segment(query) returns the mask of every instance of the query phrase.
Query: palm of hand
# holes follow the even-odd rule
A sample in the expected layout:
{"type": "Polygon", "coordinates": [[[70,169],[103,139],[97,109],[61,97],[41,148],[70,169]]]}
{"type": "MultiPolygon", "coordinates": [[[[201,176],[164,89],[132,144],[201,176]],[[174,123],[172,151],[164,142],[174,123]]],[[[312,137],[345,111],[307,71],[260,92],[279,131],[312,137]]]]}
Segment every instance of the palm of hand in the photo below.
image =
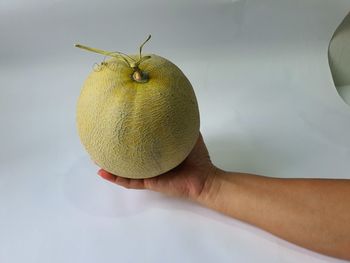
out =
{"type": "Polygon", "coordinates": [[[191,199],[195,199],[199,197],[203,189],[208,177],[215,173],[216,167],[211,163],[209,155],[201,134],[199,134],[199,137],[193,149],[187,158],[179,165],[173,169],[161,175],[152,178],[142,179],[129,179],[114,175],[102,169],[98,173],[102,178],[124,187],[132,189],[148,189],[154,191],[161,192],[171,196],[182,197],[191,199]]]}

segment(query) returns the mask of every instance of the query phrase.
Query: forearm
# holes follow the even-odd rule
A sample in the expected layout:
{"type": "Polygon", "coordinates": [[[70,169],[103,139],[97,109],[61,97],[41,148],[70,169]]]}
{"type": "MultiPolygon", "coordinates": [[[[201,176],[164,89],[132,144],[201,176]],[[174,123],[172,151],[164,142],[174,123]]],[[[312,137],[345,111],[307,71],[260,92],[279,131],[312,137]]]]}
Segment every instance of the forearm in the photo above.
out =
{"type": "Polygon", "coordinates": [[[350,259],[350,180],[306,179],[286,179],[272,178],[248,174],[230,173],[219,170],[217,174],[208,181],[198,201],[206,206],[248,223],[255,225],[291,242],[321,253],[343,258],[350,259]]]}

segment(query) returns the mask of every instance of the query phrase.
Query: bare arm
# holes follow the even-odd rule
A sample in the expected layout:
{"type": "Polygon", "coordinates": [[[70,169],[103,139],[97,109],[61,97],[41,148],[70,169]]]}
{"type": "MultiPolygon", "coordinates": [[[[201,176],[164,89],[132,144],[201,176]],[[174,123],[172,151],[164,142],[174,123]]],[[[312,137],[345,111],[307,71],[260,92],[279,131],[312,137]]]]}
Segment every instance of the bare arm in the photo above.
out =
{"type": "Polygon", "coordinates": [[[279,179],[247,174],[231,173],[218,170],[215,176],[208,178],[204,189],[198,200],[201,204],[241,220],[257,226],[279,237],[309,249],[325,254],[345,259],[350,259],[350,180],[312,179],[279,179]]]}
{"type": "Polygon", "coordinates": [[[211,163],[207,149],[201,135],[200,135],[196,145],[185,161],[177,167],[162,175],[152,178],[140,180],[123,178],[109,173],[103,170],[98,171],[100,176],[109,181],[127,188],[152,190],[176,197],[186,198],[199,203],[205,206],[264,229],[279,237],[309,249],[328,255],[345,259],[350,259],[350,180],[302,179],[284,179],[230,172],[226,172],[217,168],[211,163]]]}

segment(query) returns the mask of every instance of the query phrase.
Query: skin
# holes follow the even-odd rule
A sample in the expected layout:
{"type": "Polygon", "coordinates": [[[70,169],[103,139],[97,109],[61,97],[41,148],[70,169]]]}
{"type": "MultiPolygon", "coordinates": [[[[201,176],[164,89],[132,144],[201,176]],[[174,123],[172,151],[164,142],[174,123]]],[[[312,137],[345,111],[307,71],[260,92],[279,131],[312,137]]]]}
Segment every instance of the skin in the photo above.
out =
{"type": "Polygon", "coordinates": [[[101,169],[98,173],[101,177],[111,182],[130,189],[146,189],[166,194],[175,197],[188,199],[215,210],[263,229],[279,237],[306,248],[327,255],[350,260],[350,180],[332,179],[290,179],[276,178],[225,171],[218,168],[212,164],[201,133],[194,148],[185,161],[172,170],[159,176],[146,179],[129,179],[120,177],[107,172],[101,169]]]}

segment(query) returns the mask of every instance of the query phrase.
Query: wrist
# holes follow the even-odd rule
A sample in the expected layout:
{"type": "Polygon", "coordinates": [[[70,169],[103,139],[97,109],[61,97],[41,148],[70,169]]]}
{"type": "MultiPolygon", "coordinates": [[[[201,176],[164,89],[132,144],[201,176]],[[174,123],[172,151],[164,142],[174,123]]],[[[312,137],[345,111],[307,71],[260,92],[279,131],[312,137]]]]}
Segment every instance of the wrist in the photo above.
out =
{"type": "Polygon", "coordinates": [[[219,194],[222,182],[222,178],[223,176],[226,172],[214,166],[213,171],[209,174],[208,175],[203,186],[203,188],[201,192],[198,196],[196,200],[199,203],[204,205],[208,205],[213,202],[213,200],[217,199],[217,198],[219,194]]]}

